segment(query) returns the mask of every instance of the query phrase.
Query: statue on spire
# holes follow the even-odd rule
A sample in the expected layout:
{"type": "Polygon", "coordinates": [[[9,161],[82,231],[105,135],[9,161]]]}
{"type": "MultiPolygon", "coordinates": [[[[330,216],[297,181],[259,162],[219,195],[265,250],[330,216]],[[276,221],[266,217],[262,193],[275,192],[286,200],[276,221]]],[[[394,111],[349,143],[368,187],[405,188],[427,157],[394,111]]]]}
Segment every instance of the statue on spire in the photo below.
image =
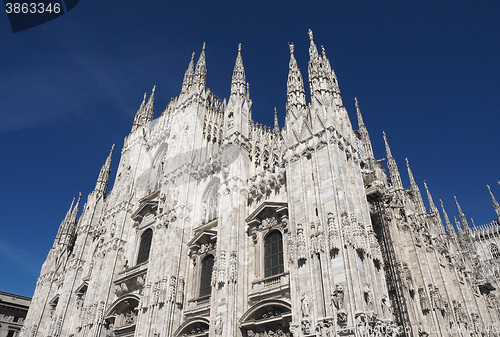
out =
{"type": "Polygon", "coordinates": [[[245,78],[245,73],[241,53],[241,42],[238,46],[238,51],[236,60],[235,65],[233,71],[231,86],[231,96],[239,96],[243,97],[245,96],[247,84],[245,78]]]}
{"type": "Polygon", "coordinates": [[[494,207],[496,213],[499,219],[500,219],[500,205],[495,198],[493,194],[489,185],[487,185],[487,187],[489,191],[494,207]]]}
{"type": "Polygon", "coordinates": [[[94,191],[103,196],[106,192],[107,186],[108,186],[111,169],[112,154],[115,146],[115,144],[113,144],[109,154],[105,162],[100,171],[96,184],[94,191]]]}
{"type": "Polygon", "coordinates": [[[275,132],[279,132],[280,129],[279,126],[277,113],[277,109],[275,106],[274,109],[274,130],[275,132]]]}
{"type": "Polygon", "coordinates": [[[194,60],[195,52],[192,52],[191,60],[190,61],[187,69],[185,73],[182,85],[181,93],[186,93],[189,89],[191,86],[193,82],[194,72],[194,60]]]}

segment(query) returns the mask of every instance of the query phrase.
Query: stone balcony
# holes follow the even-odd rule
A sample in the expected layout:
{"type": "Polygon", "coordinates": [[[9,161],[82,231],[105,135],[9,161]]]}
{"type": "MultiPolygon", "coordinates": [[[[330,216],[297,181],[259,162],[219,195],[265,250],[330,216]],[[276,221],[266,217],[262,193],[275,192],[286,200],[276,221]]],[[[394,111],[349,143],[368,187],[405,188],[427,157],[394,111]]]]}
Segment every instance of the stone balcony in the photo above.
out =
{"type": "Polygon", "coordinates": [[[265,278],[256,280],[252,282],[252,286],[249,295],[249,299],[251,302],[255,302],[270,298],[281,297],[288,295],[289,297],[290,287],[290,280],[289,273],[285,272],[280,274],[265,278]]]}

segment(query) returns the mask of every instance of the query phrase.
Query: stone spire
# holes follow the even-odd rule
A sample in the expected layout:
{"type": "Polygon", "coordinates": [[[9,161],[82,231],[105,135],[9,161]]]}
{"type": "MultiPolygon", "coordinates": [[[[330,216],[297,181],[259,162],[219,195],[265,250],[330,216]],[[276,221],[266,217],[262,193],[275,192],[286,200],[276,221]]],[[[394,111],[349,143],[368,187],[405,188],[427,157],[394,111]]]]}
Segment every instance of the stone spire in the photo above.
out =
{"type": "Polygon", "coordinates": [[[438,215],[439,213],[437,208],[434,203],[431,195],[427,185],[425,180],[424,183],[424,184],[426,191],[429,203],[430,209],[430,214],[434,214],[438,215]]]}
{"type": "Polygon", "coordinates": [[[387,164],[389,172],[391,183],[395,191],[401,190],[402,192],[403,188],[403,187],[399,171],[395,160],[392,156],[385,132],[383,132],[383,137],[384,139],[387,156],[387,164]]]}
{"type": "Polygon", "coordinates": [[[133,124],[131,132],[133,132],[139,128],[145,125],[153,120],[154,112],[154,95],[156,86],[154,86],[150,98],[146,104],[146,99],[147,95],[145,92],[144,96],[143,101],[136,114],[133,124]]]}
{"type": "Polygon", "coordinates": [[[193,78],[193,85],[197,86],[200,90],[201,89],[205,88],[206,82],[207,71],[206,67],[205,50],[206,45],[204,41],[200,56],[197,62],[193,78]]]}
{"type": "Polygon", "coordinates": [[[309,29],[308,33],[310,41],[308,70],[310,91],[311,97],[316,93],[333,93],[333,86],[332,84],[336,81],[333,81],[334,76],[331,69],[330,63],[326,55],[325,49],[321,45],[322,52],[322,56],[318,55],[318,51],[313,38],[313,32],[309,29]]]}
{"type": "Polygon", "coordinates": [[[233,71],[231,86],[231,95],[237,96],[244,97],[246,92],[246,84],[245,73],[241,53],[241,43],[238,46],[238,52],[235,64],[233,71]]]}
{"type": "Polygon", "coordinates": [[[144,93],[143,101],[142,102],[137,112],[136,113],[133,124],[131,132],[133,132],[138,128],[144,124],[142,124],[143,120],[143,115],[146,103],[146,101],[147,93],[144,93]]]}
{"type": "Polygon", "coordinates": [[[358,125],[359,129],[359,133],[361,137],[361,141],[365,149],[367,157],[370,163],[374,161],[374,155],[371,142],[369,136],[368,131],[364,123],[357,98],[355,96],[355,104],[357,112],[358,125]]]}
{"type": "Polygon", "coordinates": [[[106,191],[109,181],[110,174],[111,168],[110,169],[111,164],[113,149],[114,151],[115,144],[113,144],[109,154],[104,164],[101,169],[97,180],[96,185],[94,190],[98,193],[103,195],[107,192],[106,191]]]}
{"type": "Polygon", "coordinates": [[[456,235],[455,229],[453,227],[450,221],[447,213],[444,207],[442,200],[440,198],[440,202],[444,217],[445,218],[446,228],[447,233],[450,234],[456,235]]]}
{"type": "Polygon", "coordinates": [[[463,227],[459,220],[458,220],[455,215],[454,217],[455,225],[457,229],[459,234],[462,236],[463,236],[463,227]]]}
{"type": "Polygon", "coordinates": [[[154,98],[156,87],[156,85],[155,84],[152,90],[152,94],[151,94],[147,103],[144,109],[144,114],[146,123],[152,121],[154,117],[154,98]]]}
{"type": "Polygon", "coordinates": [[[464,229],[466,233],[468,233],[470,232],[470,228],[468,224],[467,220],[458,202],[456,196],[454,196],[455,201],[459,212],[459,216],[464,229]]]}
{"type": "Polygon", "coordinates": [[[289,70],[287,82],[287,101],[286,105],[287,109],[287,114],[288,116],[292,107],[302,108],[306,108],[306,103],[304,85],[302,76],[297,64],[296,60],[294,56],[294,43],[289,44],[290,52],[289,70]]]}
{"type": "Polygon", "coordinates": [[[54,245],[58,244],[62,240],[62,236],[66,233],[68,226],[68,224],[71,218],[73,207],[75,201],[74,197],[69,208],[64,218],[59,227],[58,232],[56,235],[55,242],[54,240],[54,245]]]}
{"type": "Polygon", "coordinates": [[[423,201],[419,188],[415,181],[414,177],[410,168],[408,159],[406,157],[405,160],[409,177],[410,181],[410,185],[411,191],[412,191],[416,201],[417,207],[419,214],[425,214],[426,210],[423,201]]]}
{"type": "Polygon", "coordinates": [[[74,226],[76,224],[77,216],[79,208],[79,204],[81,199],[81,192],[80,192],[78,197],[77,202],[73,209],[69,220],[69,224],[70,226],[74,226]]]}
{"type": "MultiPolygon", "coordinates": [[[[493,194],[489,185],[487,185],[488,191],[489,189],[490,196],[491,196],[494,207],[496,213],[500,220],[500,205],[495,198],[493,194]]],[[[500,182],[499,183],[500,185],[500,182]]]]}
{"type": "Polygon", "coordinates": [[[195,52],[193,52],[191,58],[190,62],[186,71],[184,77],[182,85],[181,93],[187,93],[189,89],[193,82],[194,72],[194,60],[195,52]]]}
{"type": "Polygon", "coordinates": [[[275,132],[279,132],[280,128],[279,129],[279,124],[278,120],[277,111],[276,107],[274,107],[274,130],[275,132]]]}

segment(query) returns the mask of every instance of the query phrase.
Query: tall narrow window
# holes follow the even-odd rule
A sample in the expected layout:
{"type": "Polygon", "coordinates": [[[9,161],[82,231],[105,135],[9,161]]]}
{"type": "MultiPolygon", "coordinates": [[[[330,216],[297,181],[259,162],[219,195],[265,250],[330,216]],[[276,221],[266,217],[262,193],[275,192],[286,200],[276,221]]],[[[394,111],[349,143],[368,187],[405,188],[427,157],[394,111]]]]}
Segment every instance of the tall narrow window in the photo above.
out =
{"type": "Polygon", "coordinates": [[[492,254],[493,258],[500,258],[500,252],[498,246],[492,243],[490,247],[490,250],[492,254]]]}
{"type": "Polygon", "coordinates": [[[201,269],[200,290],[199,295],[200,297],[207,296],[211,294],[211,282],[212,272],[214,264],[214,256],[212,255],[208,255],[202,262],[201,269]]]}
{"type": "Polygon", "coordinates": [[[137,264],[139,264],[145,262],[149,259],[150,249],[151,244],[152,240],[153,231],[150,228],[146,230],[142,233],[137,260],[137,264]]]}
{"type": "Polygon", "coordinates": [[[283,253],[283,249],[282,234],[278,231],[274,231],[265,237],[264,244],[264,276],[268,277],[279,274],[284,272],[283,253]]]}

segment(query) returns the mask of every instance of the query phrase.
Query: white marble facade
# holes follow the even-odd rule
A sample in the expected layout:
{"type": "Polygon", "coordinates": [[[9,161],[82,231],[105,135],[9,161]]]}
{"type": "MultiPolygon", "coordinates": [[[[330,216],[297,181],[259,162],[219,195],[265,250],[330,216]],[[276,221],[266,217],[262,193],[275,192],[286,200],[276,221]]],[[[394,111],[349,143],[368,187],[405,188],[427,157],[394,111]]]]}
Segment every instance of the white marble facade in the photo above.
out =
{"type": "MultiPolygon", "coordinates": [[[[239,45],[228,99],[221,100],[206,87],[205,47],[195,65],[193,53],[179,94],[154,121],[154,92],[143,101],[135,117],[131,132],[125,139],[113,187],[106,195],[113,147],[100,173],[94,191],[90,193],[78,218],[79,200],[69,208],[42,269],[21,336],[39,337],[170,336],[278,337],[287,336],[449,336],[455,326],[458,336],[497,336],[494,324],[499,322],[498,279],[499,262],[498,221],[486,226],[470,227],[461,209],[457,234],[446,214],[444,224],[426,186],[431,210],[427,211],[408,165],[411,187],[404,188],[386,138],[388,176],[375,156],[356,100],[359,130],[354,131],[342,100],[338,82],[323,48],[319,53],[310,31],[308,77],[311,96],[307,103],[303,79],[294,56],[294,47],[291,43],[285,127],[255,124],[239,45]]],[[[500,208],[492,196],[500,217],[500,208]]]]}

